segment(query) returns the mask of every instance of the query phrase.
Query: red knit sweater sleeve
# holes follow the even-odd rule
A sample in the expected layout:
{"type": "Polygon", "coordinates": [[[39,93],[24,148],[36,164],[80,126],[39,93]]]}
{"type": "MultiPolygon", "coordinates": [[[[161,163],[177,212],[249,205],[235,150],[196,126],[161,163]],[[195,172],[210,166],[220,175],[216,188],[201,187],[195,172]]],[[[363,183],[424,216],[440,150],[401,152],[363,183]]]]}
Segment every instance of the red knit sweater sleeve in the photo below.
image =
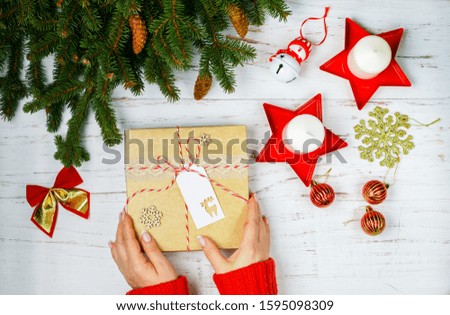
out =
{"type": "Polygon", "coordinates": [[[151,286],[135,289],[132,290],[128,292],[127,291],[127,295],[185,295],[189,294],[187,278],[184,276],[180,276],[178,279],[163,283],[151,286]]]}
{"type": "Polygon", "coordinates": [[[260,262],[223,274],[214,274],[213,279],[218,289],[220,294],[227,295],[276,295],[278,292],[276,280],[275,261],[270,257],[267,261],[260,262]]]}

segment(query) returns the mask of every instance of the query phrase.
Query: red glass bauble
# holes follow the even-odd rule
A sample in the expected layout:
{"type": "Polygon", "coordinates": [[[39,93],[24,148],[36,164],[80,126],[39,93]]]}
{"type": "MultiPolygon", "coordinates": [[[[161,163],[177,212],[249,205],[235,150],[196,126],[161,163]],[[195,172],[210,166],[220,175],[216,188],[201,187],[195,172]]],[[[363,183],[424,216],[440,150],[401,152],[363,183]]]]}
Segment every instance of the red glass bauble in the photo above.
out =
{"type": "Polygon", "coordinates": [[[384,216],[379,212],[374,210],[371,206],[367,206],[366,208],[366,212],[362,218],[361,219],[361,226],[364,232],[369,235],[372,236],[378,235],[378,234],[382,233],[385,228],[386,223],[385,220],[384,216]]]}
{"type": "Polygon", "coordinates": [[[335,197],[335,193],[332,187],[329,185],[325,183],[320,183],[320,184],[313,181],[311,186],[310,199],[312,203],[316,206],[320,208],[324,208],[328,206],[334,201],[335,197]]]}
{"type": "Polygon", "coordinates": [[[382,182],[378,180],[372,180],[368,182],[363,186],[362,193],[364,198],[369,204],[376,205],[381,203],[386,199],[388,186],[382,182]]]}

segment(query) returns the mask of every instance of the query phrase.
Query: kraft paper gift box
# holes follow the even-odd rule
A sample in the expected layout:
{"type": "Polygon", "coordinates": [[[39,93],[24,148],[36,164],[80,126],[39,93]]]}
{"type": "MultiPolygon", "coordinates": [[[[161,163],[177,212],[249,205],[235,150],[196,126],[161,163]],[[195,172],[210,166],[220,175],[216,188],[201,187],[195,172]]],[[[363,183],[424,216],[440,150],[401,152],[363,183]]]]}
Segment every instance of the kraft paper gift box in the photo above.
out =
{"type": "Polygon", "coordinates": [[[127,210],[134,223],[136,233],[139,237],[145,228],[157,242],[162,251],[181,251],[201,249],[196,237],[200,235],[210,237],[220,248],[227,249],[237,248],[241,241],[244,223],[246,218],[248,191],[248,157],[245,146],[246,126],[215,126],[211,127],[190,127],[125,130],[125,165],[127,196],[127,210]],[[191,167],[192,172],[181,172],[182,166],[189,168],[189,163],[195,160],[196,163],[191,167]],[[179,158],[181,153],[184,162],[179,158]]]}

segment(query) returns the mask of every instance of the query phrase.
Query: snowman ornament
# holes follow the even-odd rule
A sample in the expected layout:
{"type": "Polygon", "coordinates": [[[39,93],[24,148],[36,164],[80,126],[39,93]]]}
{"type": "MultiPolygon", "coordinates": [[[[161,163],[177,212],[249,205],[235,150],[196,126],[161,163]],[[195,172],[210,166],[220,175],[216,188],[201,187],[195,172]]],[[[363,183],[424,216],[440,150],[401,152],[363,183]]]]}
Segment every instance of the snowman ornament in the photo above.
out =
{"type": "Polygon", "coordinates": [[[278,80],[282,82],[288,83],[294,80],[299,76],[300,72],[300,66],[302,62],[306,60],[309,56],[311,51],[312,44],[304,38],[299,37],[290,42],[287,48],[278,50],[276,54],[272,56],[269,60],[271,63],[270,70],[273,76],[278,80]]]}
{"type": "Polygon", "coordinates": [[[325,40],[327,35],[326,18],[330,7],[326,7],[325,10],[324,16],[320,18],[315,18],[315,17],[306,19],[301,25],[300,30],[300,36],[296,38],[288,44],[287,48],[278,50],[274,55],[269,58],[270,66],[270,70],[273,76],[279,81],[287,83],[291,82],[300,76],[301,63],[307,60],[310,55],[313,46],[320,46],[325,40]],[[324,23],[325,35],[323,39],[318,43],[313,43],[305,38],[303,35],[303,27],[309,20],[319,20],[323,19],[324,23]]]}

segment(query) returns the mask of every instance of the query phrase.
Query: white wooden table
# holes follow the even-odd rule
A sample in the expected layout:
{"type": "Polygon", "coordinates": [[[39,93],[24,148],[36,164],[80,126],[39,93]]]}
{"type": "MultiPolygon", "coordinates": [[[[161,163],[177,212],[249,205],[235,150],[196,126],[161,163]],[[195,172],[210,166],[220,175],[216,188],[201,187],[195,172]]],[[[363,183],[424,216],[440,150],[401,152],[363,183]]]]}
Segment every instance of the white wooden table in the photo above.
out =
{"type": "MultiPolygon", "coordinates": [[[[238,86],[234,94],[224,95],[216,82],[205,100],[197,102],[192,99],[192,89],[197,71],[181,74],[178,84],[182,91],[182,100],[175,104],[168,104],[155,86],[148,87],[144,95],[136,98],[124,91],[117,91],[114,99],[121,129],[170,126],[244,124],[248,126],[248,136],[260,139],[269,128],[262,106],[264,101],[294,109],[321,91],[324,98],[324,123],[336,133],[348,139],[349,147],[341,151],[347,163],[321,161],[316,170],[316,174],[324,173],[329,167],[334,168],[328,181],[338,194],[335,203],[327,209],[314,208],[308,199],[309,189],[305,188],[287,164],[259,164],[251,166],[249,183],[251,191],[257,192],[263,211],[270,219],[272,230],[272,255],[276,260],[280,293],[303,294],[446,294],[450,293],[450,152],[449,27],[450,3],[446,0],[373,1],[349,0],[331,1],[288,1],[293,13],[286,25],[272,20],[259,29],[252,27],[248,35],[259,53],[255,62],[237,70],[238,86]],[[376,237],[365,236],[356,222],[343,227],[343,222],[352,218],[355,209],[364,205],[360,189],[367,180],[384,178],[385,170],[377,164],[361,160],[357,148],[359,142],[354,139],[353,126],[377,105],[385,106],[425,122],[441,117],[443,121],[431,127],[411,127],[416,147],[400,164],[395,185],[390,189],[387,201],[375,208],[385,214],[388,226],[383,234],[376,237]],[[382,87],[363,111],[357,110],[347,81],[319,70],[319,66],[343,49],[345,17],[352,18],[374,34],[404,26],[405,34],[396,58],[412,82],[413,88],[382,87]],[[325,4],[330,4],[329,36],[324,45],[316,48],[303,69],[301,78],[289,84],[277,83],[269,74],[267,60],[270,54],[283,47],[294,37],[302,20],[310,16],[321,16],[325,4]]],[[[86,221],[60,208],[57,224],[53,239],[48,238],[29,221],[32,211],[25,199],[25,185],[30,183],[50,186],[61,166],[53,160],[53,135],[46,133],[44,112],[28,115],[20,111],[12,122],[0,121],[0,293],[83,294],[121,294],[129,289],[111,258],[107,242],[114,237],[118,216],[125,199],[125,181],[122,161],[115,165],[104,165],[102,159],[110,156],[103,152],[100,131],[91,114],[85,133],[85,142],[91,154],[91,160],[78,169],[85,181],[82,187],[92,192],[91,217],[86,221]]],[[[212,278],[212,269],[201,252],[175,253],[167,255],[178,270],[189,278],[192,294],[217,294],[212,278]]],[[[307,27],[319,38],[321,23],[307,27]]],[[[66,125],[59,132],[65,134],[66,125]]],[[[116,148],[123,152],[122,145],[116,148]]]]}

